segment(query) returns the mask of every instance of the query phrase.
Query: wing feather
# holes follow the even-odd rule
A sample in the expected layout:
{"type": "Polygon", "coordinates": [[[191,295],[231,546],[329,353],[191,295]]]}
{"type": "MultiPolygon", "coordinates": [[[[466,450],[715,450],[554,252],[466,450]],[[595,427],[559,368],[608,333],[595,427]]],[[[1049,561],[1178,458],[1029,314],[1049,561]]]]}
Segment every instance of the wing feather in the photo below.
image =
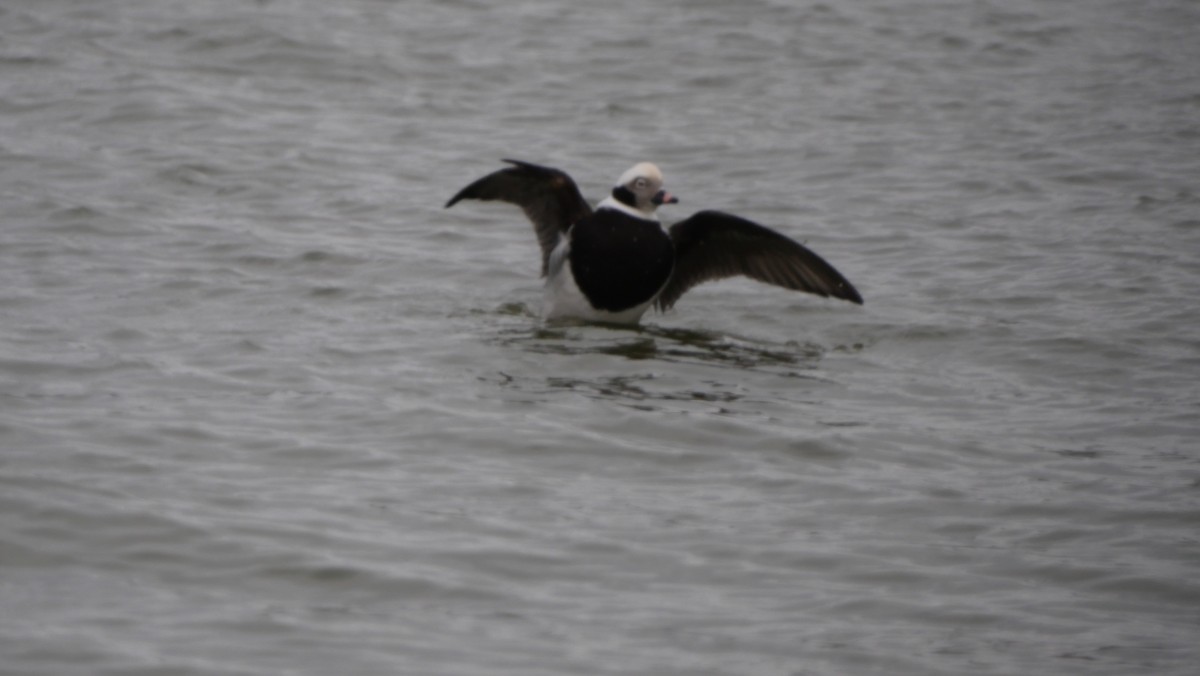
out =
{"type": "Polygon", "coordinates": [[[670,309],[687,290],[705,282],[740,275],[781,287],[862,304],[862,297],[852,284],[828,262],[801,244],[775,231],[743,218],[718,211],[701,211],[689,218],[673,225],[669,231],[676,250],[675,268],[670,279],[655,301],[659,310],[670,309]]]}
{"type": "Polygon", "coordinates": [[[559,240],[575,222],[593,212],[571,177],[560,170],[512,159],[504,159],[513,166],[489,174],[468,185],[447,201],[445,207],[449,208],[463,199],[490,201],[496,200],[511,203],[520,207],[533,225],[542,254],[542,275],[547,274],[549,257],[559,240]]]}

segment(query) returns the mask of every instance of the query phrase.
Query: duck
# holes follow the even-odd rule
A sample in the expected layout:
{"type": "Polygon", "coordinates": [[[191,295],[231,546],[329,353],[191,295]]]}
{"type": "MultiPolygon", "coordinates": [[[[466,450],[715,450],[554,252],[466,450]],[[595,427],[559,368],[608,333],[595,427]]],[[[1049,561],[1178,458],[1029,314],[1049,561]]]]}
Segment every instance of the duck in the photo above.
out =
{"type": "Polygon", "coordinates": [[[447,209],[464,200],[499,201],[518,206],[532,224],[542,254],[541,273],[545,281],[542,315],[545,320],[573,320],[612,324],[637,324],[651,307],[663,313],[672,308],[685,292],[703,283],[740,275],[771,285],[863,305],[863,297],[843,275],[819,255],[788,236],[740,216],[714,210],[703,210],[666,228],[656,214],[659,206],[679,204],[678,198],[665,189],[662,171],[652,162],[640,162],[621,174],[608,196],[591,208],[573,179],[560,169],[513,159],[503,159],[509,165],[469,183],[445,203],[447,209]]]}

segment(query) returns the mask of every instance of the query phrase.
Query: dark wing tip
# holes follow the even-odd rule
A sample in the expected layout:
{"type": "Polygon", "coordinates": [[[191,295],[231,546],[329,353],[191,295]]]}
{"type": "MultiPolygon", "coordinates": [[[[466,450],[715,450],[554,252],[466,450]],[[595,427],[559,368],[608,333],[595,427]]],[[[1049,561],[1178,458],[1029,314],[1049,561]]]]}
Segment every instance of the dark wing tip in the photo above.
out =
{"type": "MultiPolygon", "coordinates": [[[[465,187],[447,201],[443,208],[450,208],[463,199],[496,199],[499,198],[488,193],[493,192],[488,188],[492,178],[501,175],[531,176],[546,177],[560,172],[556,170],[520,160],[503,157],[501,161],[514,165],[514,167],[502,169],[481,178],[465,187]]],[[[559,187],[556,182],[555,187],[559,187]]]]}
{"type": "Polygon", "coordinates": [[[860,306],[864,304],[863,298],[854,285],[829,263],[814,253],[814,257],[824,266],[824,275],[829,281],[829,296],[851,302],[860,306]]]}
{"type": "Polygon", "coordinates": [[[861,306],[864,302],[860,293],[838,270],[818,255],[797,243],[810,258],[804,265],[808,273],[815,275],[816,279],[806,284],[806,288],[799,289],[824,297],[830,297],[854,303],[861,306]]]}
{"type": "Polygon", "coordinates": [[[449,208],[464,199],[476,198],[482,179],[463,188],[445,203],[444,208],[449,208]]]}

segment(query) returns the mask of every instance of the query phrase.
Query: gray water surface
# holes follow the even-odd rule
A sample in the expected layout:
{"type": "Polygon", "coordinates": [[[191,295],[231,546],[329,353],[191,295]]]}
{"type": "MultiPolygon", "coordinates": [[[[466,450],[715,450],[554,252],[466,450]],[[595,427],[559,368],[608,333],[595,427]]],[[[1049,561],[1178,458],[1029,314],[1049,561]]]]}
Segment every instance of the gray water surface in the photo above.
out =
{"type": "Polygon", "coordinates": [[[705,2],[411,1],[6,0],[0,7],[0,674],[540,675],[1193,674],[1200,663],[1200,301],[1200,6],[1190,0],[705,2]],[[735,212],[807,242],[863,291],[863,308],[736,280],[703,286],[637,329],[542,324],[536,239],[517,209],[497,204],[440,205],[508,156],[566,169],[594,201],[635,161],[656,161],[682,204],[661,210],[668,223],[705,207],[735,212]]]}

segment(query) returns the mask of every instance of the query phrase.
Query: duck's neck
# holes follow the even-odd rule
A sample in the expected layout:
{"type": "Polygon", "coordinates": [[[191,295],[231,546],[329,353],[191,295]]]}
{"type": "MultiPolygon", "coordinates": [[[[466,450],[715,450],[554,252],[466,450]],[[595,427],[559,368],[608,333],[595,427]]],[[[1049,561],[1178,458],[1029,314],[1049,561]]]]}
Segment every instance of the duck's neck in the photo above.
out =
{"type": "Polygon", "coordinates": [[[620,200],[616,196],[610,195],[604,199],[597,205],[597,209],[612,209],[642,220],[659,221],[655,211],[643,211],[620,200]]]}

